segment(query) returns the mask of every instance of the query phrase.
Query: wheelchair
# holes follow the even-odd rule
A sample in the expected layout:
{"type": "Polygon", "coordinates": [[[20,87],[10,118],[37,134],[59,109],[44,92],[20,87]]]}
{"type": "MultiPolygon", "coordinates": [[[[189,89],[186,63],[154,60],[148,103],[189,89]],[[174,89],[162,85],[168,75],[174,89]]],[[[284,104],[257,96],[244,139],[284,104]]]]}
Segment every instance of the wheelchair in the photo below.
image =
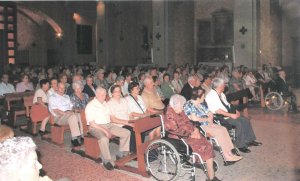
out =
{"type": "MultiPolygon", "coordinates": [[[[166,131],[165,130],[164,122],[162,114],[160,115],[162,131],[161,132],[161,139],[155,140],[149,144],[146,150],[146,157],[145,157],[148,170],[151,175],[157,180],[168,180],[173,181],[185,175],[182,171],[190,172],[191,176],[190,175],[190,180],[195,181],[195,176],[196,166],[203,170],[207,177],[208,178],[206,163],[202,160],[201,155],[192,151],[191,147],[184,141],[183,137],[176,139],[168,138],[166,134],[172,134],[166,131]],[[196,163],[197,158],[199,159],[200,163],[196,163]]],[[[218,164],[214,160],[213,165],[215,172],[218,170],[218,164]]]]}
{"type": "Polygon", "coordinates": [[[266,107],[270,110],[273,111],[279,110],[283,108],[286,108],[290,103],[290,97],[283,94],[284,93],[280,93],[273,91],[267,93],[264,99],[266,107]]]}

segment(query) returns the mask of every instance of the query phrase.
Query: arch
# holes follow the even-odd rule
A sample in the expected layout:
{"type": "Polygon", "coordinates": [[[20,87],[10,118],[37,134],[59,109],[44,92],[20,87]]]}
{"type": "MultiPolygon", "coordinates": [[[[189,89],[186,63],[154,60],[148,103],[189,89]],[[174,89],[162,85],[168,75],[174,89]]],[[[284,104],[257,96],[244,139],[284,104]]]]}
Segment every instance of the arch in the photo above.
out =
{"type": "Polygon", "coordinates": [[[48,23],[53,29],[56,33],[58,36],[58,34],[62,35],[63,32],[61,27],[50,17],[48,15],[37,9],[32,8],[25,5],[21,2],[16,2],[17,6],[17,11],[21,13],[27,17],[36,24],[42,25],[40,24],[44,21],[48,23]]]}

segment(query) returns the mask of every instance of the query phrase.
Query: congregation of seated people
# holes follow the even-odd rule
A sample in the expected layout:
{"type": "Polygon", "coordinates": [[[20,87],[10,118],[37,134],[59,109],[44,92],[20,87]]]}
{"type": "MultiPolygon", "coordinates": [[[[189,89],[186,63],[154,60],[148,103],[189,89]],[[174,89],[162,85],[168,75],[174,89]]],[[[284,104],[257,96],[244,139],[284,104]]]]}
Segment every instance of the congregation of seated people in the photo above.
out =
{"type": "MultiPolygon", "coordinates": [[[[230,74],[229,69],[225,64],[221,67],[211,67],[204,65],[191,66],[187,64],[183,66],[168,64],[167,68],[154,68],[124,67],[112,69],[87,65],[79,66],[58,66],[46,68],[38,67],[17,67],[11,66],[2,76],[0,87],[0,98],[4,98],[5,94],[17,92],[35,91],[32,112],[39,112],[42,122],[39,132],[41,136],[50,133],[45,129],[51,115],[56,125],[66,125],[70,126],[72,147],[79,147],[83,145],[84,141],[83,125],[80,115],[80,111],[84,110],[90,134],[96,138],[101,149],[101,157],[104,167],[108,170],[114,170],[114,163],[109,145],[109,141],[113,136],[120,137],[119,149],[116,155],[116,160],[136,151],[135,136],[133,126],[130,121],[154,114],[166,114],[166,128],[176,133],[180,130],[190,133],[188,143],[207,161],[209,172],[209,179],[218,180],[215,176],[212,169],[213,151],[208,141],[199,133],[199,125],[212,136],[218,139],[227,161],[233,164],[241,160],[243,156],[233,148],[237,147],[241,153],[251,153],[250,146],[261,146],[261,142],[256,141],[255,132],[252,127],[248,111],[249,100],[258,100],[259,94],[258,88],[261,84],[264,89],[273,87],[273,83],[277,85],[276,89],[284,94],[292,97],[291,111],[297,112],[296,97],[288,86],[284,70],[280,68],[276,69],[277,78],[273,80],[265,65],[261,71],[256,72],[244,66],[235,67],[230,74]],[[236,129],[236,139],[231,139],[227,130],[228,125],[236,129]],[[205,150],[200,150],[199,145],[205,145],[205,150]],[[218,119],[221,124],[217,125],[213,119],[218,119]]],[[[161,128],[157,127],[148,133],[148,139],[154,139],[160,136],[161,128]]],[[[143,141],[147,135],[142,136],[143,141]]]]}

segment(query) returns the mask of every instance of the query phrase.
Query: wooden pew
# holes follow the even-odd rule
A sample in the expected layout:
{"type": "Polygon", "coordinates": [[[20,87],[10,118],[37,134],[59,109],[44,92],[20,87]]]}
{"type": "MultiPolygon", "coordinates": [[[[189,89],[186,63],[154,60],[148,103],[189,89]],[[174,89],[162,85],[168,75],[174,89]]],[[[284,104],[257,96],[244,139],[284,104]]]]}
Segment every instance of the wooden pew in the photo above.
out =
{"type": "MultiPolygon", "coordinates": [[[[86,157],[95,161],[98,163],[102,162],[101,158],[99,157],[101,152],[101,150],[100,150],[97,138],[94,137],[88,133],[88,127],[84,110],[81,110],[80,113],[82,124],[83,125],[84,139],[85,157],[86,157]]],[[[117,140],[118,138],[114,136],[110,139],[110,141],[115,142],[119,141],[117,140]]]]}
{"type": "Polygon", "coordinates": [[[18,116],[26,115],[26,110],[24,105],[22,101],[24,98],[25,97],[29,97],[34,95],[34,91],[30,91],[32,92],[13,93],[7,94],[5,95],[5,99],[7,104],[8,118],[9,116],[8,122],[11,126],[16,127],[16,121],[18,116]],[[16,102],[17,100],[19,104],[14,105],[13,102],[16,102]]]}
{"type": "Polygon", "coordinates": [[[146,117],[130,121],[134,124],[134,128],[136,140],[136,147],[137,153],[132,154],[115,161],[116,167],[119,169],[127,171],[144,176],[145,177],[150,177],[146,169],[146,165],[144,157],[145,152],[147,148],[147,146],[154,140],[145,141],[143,144],[142,141],[141,134],[154,128],[161,126],[161,120],[159,116],[149,116],[151,117],[146,117]],[[132,167],[125,164],[129,162],[132,160],[136,159],[137,157],[138,164],[138,168],[132,167]]]}
{"type": "Polygon", "coordinates": [[[26,97],[22,98],[24,99],[24,104],[26,111],[27,122],[27,126],[19,128],[21,129],[19,130],[21,130],[33,135],[33,136],[37,136],[36,130],[37,124],[37,122],[34,123],[36,124],[32,124],[30,116],[30,112],[31,108],[33,105],[33,100],[34,96],[33,95],[31,96],[26,97]]]}
{"type": "Polygon", "coordinates": [[[53,115],[50,114],[50,117],[49,122],[51,126],[51,141],[56,144],[60,146],[62,146],[64,143],[64,132],[66,131],[70,131],[69,125],[61,125],[61,126],[55,123],[53,115]]]}

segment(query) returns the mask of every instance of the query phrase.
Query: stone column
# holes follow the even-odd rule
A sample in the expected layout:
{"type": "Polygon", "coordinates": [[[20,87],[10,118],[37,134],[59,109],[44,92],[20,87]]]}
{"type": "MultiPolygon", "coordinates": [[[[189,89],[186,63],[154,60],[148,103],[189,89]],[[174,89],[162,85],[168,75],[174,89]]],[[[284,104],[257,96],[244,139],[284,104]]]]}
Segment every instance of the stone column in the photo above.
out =
{"type": "Polygon", "coordinates": [[[105,14],[106,6],[104,2],[103,1],[99,1],[97,4],[96,10],[97,12],[96,24],[95,28],[96,28],[95,44],[96,48],[95,47],[96,53],[96,64],[99,65],[105,65],[108,63],[106,59],[106,52],[105,48],[106,48],[105,44],[108,39],[106,37],[106,27],[105,14]]]}
{"type": "Polygon", "coordinates": [[[257,53],[259,53],[257,49],[257,33],[258,35],[257,22],[258,22],[257,17],[256,0],[235,0],[234,3],[234,49],[235,57],[233,62],[234,66],[244,65],[250,68],[256,68],[257,58],[258,58],[257,53]]]}
{"type": "Polygon", "coordinates": [[[167,29],[168,23],[167,19],[168,3],[164,1],[152,1],[153,21],[153,64],[155,64],[159,66],[166,66],[168,60],[167,59],[167,46],[168,44],[166,40],[167,34],[168,36],[167,29]]]}

